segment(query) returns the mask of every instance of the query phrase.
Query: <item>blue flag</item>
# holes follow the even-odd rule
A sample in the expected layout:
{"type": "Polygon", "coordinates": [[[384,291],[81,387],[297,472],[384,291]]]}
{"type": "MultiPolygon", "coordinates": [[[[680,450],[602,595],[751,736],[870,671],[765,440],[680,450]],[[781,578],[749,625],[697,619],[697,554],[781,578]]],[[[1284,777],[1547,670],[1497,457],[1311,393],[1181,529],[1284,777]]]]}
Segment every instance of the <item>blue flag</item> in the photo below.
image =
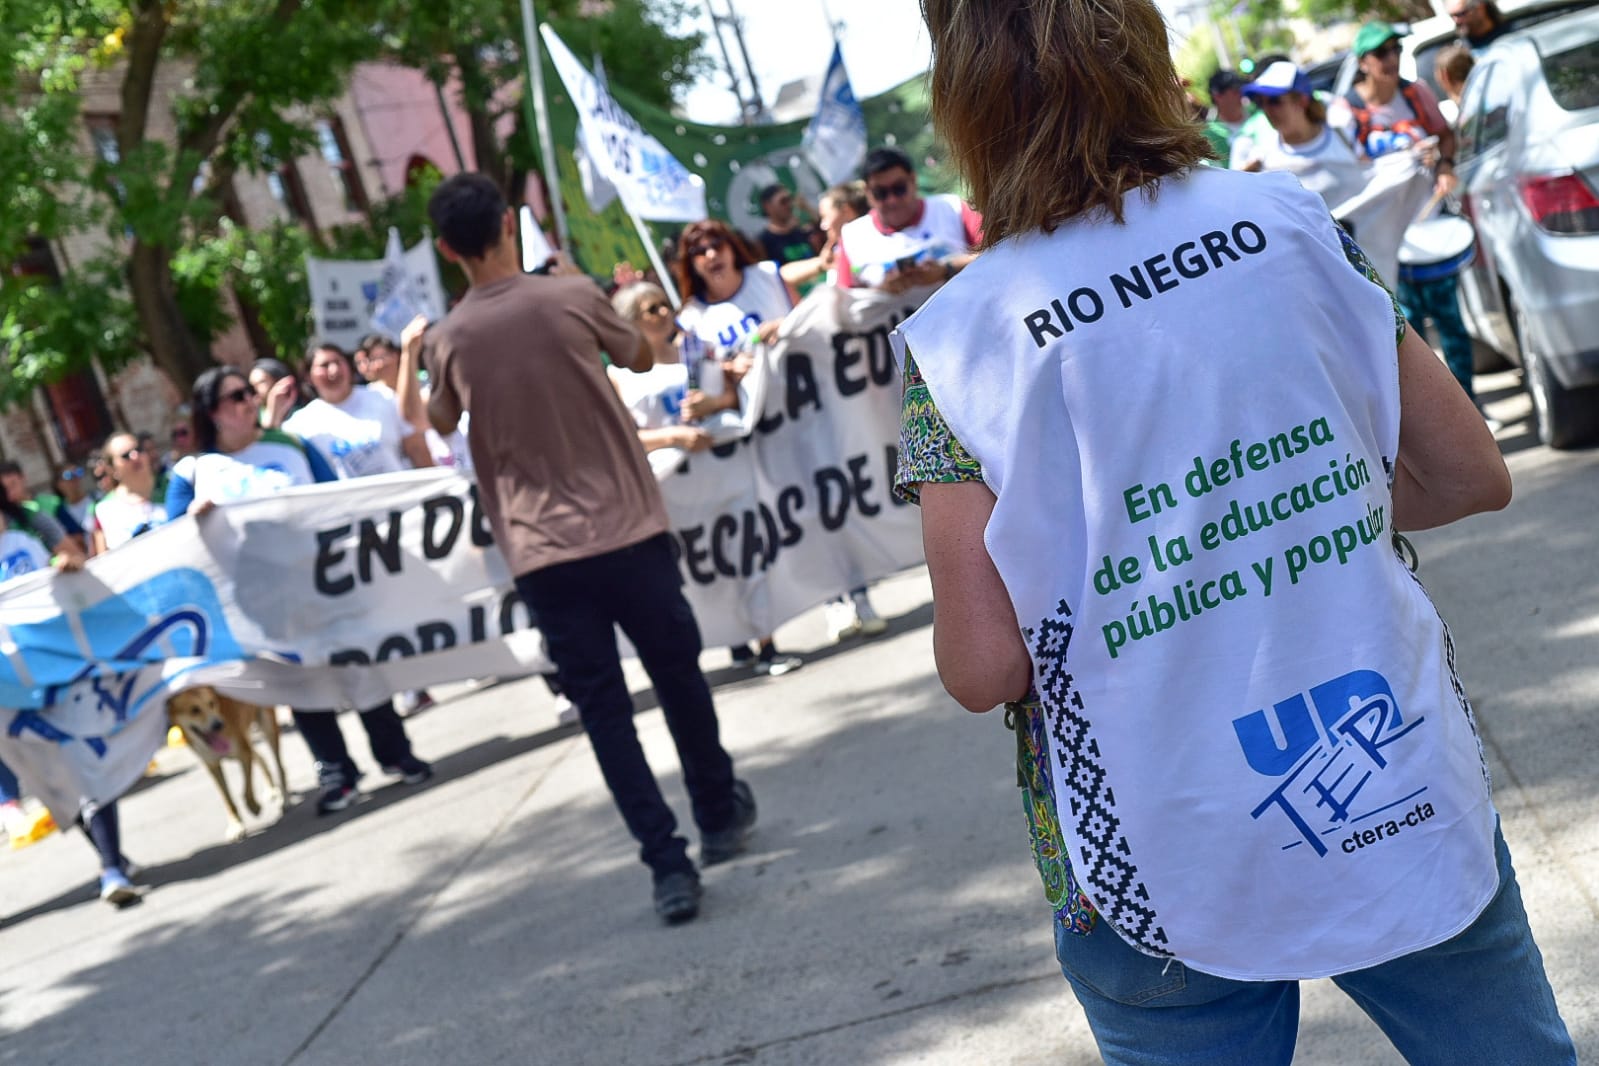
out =
{"type": "Polygon", "coordinates": [[[836,43],[823,84],[817,110],[803,137],[803,149],[820,174],[832,185],[857,177],[857,169],[864,159],[867,146],[867,131],[864,113],[852,89],[843,61],[840,48],[836,43]]]}

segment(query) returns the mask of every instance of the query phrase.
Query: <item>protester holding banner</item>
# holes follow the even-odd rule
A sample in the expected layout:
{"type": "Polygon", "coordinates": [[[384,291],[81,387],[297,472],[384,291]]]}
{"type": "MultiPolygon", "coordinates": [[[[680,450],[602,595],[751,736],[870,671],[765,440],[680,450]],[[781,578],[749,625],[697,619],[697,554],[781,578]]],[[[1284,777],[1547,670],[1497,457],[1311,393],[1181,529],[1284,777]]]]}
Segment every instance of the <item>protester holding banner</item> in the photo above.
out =
{"type": "Polygon", "coordinates": [[[654,910],[666,923],[695,918],[702,891],[698,874],[642,751],[614,634],[618,625],[632,643],[652,681],[679,756],[701,839],[701,865],[723,862],[742,850],[757,815],[750,787],[734,777],[732,760],[721,745],[714,702],[698,661],[701,648],[698,626],[683,593],[662,496],[628,417],[605,375],[601,351],[617,366],[646,372],[665,345],[647,340],[616,314],[599,288],[586,278],[524,276],[518,260],[515,219],[494,182],[482,174],[460,174],[443,182],[430,198],[429,211],[443,254],[465,271],[472,287],[443,321],[425,330],[414,322],[401,342],[420,346],[431,382],[429,417],[440,434],[454,431],[464,410],[471,410],[470,440],[482,503],[524,601],[536,616],[559,675],[577,707],[607,785],[652,874],[654,910]]]}
{"type": "Polygon", "coordinates": [[[92,513],[91,528],[95,554],[113,549],[167,520],[166,507],[157,488],[152,454],[140,446],[135,435],[123,432],[109,438],[102,449],[103,459],[116,486],[97,503],[92,513]]]}
{"type": "MultiPolygon", "coordinates": [[[[770,344],[777,336],[783,320],[796,302],[796,292],[781,279],[776,262],[761,261],[743,238],[720,220],[706,220],[689,224],[679,237],[681,256],[672,264],[680,292],[690,294],[679,313],[679,325],[706,344],[730,353],[755,342],[770,344]]],[[[777,677],[802,667],[803,658],[780,653],[771,634],[760,638],[756,651],[743,644],[729,648],[735,664],[752,668],[758,674],[777,677]]]]}
{"type": "Polygon", "coordinates": [[[819,225],[824,236],[824,244],[817,256],[783,264],[779,271],[786,284],[797,286],[823,275],[827,284],[834,285],[839,284],[836,266],[841,232],[844,224],[867,214],[871,210],[864,181],[854,181],[829,188],[818,200],[819,225]]]}
{"type": "MultiPolygon", "coordinates": [[[[173,519],[186,513],[203,515],[218,504],[274,493],[290,487],[338,480],[338,476],[316,448],[287,432],[260,428],[256,392],[237,368],[216,366],[200,375],[193,388],[194,419],[200,452],[177,463],[167,494],[168,515],[173,519]]],[[[320,788],[316,813],[326,814],[345,809],[358,798],[357,785],[361,773],[349,754],[334,710],[293,710],[294,720],[317,764],[320,788]]],[[[432,777],[432,767],[414,755],[402,721],[391,701],[362,710],[359,716],[369,738],[373,756],[385,772],[400,777],[407,784],[420,784],[432,777]]],[[[324,375],[324,380],[335,380],[337,373],[324,375]]]]}
{"type": "Polygon", "coordinates": [[[841,232],[837,262],[839,284],[848,287],[863,286],[897,293],[924,286],[943,284],[970,263],[981,240],[983,218],[958,196],[946,194],[923,198],[919,192],[914,166],[909,156],[896,147],[879,147],[867,155],[863,168],[871,210],[867,216],[845,225],[841,232]]]}
{"type": "Polygon", "coordinates": [[[471,471],[470,454],[464,433],[457,431],[447,439],[437,434],[427,422],[425,407],[426,391],[412,357],[404,355],[398,345],[383,334],[371,334],[363,339],[354,354],[356,368],[366,381],[366,388],[386,398],[395,405],[403,421],[422,433],[434,465],[453,467],[467,472],[471,471]]]}
{"type": "Polygon", "coordinates": [[[656,350],[658,359],[647,372],[630,372],[614,366],[607,371],[613,386],[633,418],[646,454],[670,448],[694,453],[709,448],[714,442],[710,433],[696,423],[701,412],[738,406],[738,391],[717,360],[702,357],[708,350],[696,335],[683,349],[671,344],[676,328],[665,291],[653,283],[639,280],[617,291],[611,303],[621,317],[635,325],[656,350]],[[706,389],[708,369],[722,387],[706,389]],[[686,349],[700,357],[692,367],[684,357],[686,349]]]}
{"type": "Polygon", "coordinates": [[[935,603],[934,652],[945,687],[972,712],[1011,700],[1028,783],[1043,779],[1029,812],[1060,838],[1050,869],[1068,877],[1054,924],[1058,958],[1109,1063],[1288,1064],[1298,1028],[1298,979],[1332,975],[1413,1063],[1576,1062],[1523,912],[1448,630],[1392,545],[1393,530],[1434,527],[1508,502],[1511,482],[1492,439],[1434,355],[1402,320],[1322,201],[1285,175],[1246,175],[1200,165],[1210,148],[1188,117],[1159,8],[1148,0],[1076,6],[1021,0],[923,0],[935,59],[930,79],[934,121],[985,217],[985,253],[900,327],[907,359],[901,485],[919,495],[935,603]]]}
{"type": "Polygon", "coordinates": [[[303,438],[329,458],[341,477],[359,477],[435,465],[422,434],[403,418],[392,396],[358,383],[357,371],[351,355],[335,344],[319,344],[311,354],[308,375],[318,397],[283,422],[285,431],[303,438]]]}

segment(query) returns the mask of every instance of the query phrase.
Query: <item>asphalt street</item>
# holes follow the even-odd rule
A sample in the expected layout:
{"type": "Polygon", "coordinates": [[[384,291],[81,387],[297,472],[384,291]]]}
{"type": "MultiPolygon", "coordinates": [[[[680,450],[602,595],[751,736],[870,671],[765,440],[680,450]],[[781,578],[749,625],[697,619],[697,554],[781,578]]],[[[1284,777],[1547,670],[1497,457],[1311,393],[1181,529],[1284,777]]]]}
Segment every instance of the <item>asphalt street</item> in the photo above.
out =
{"type": "MultiPolygon", "coordinates": [[[[0,859],[0,1064],[213,1063],[241,1066],[465,1064],[1044,1064],[1071,1066],[1099,1061],[1079,1010],[1053,960],[1048,908],[1030,862],[1012,766],[1014,743],[998,715],[967,715],[944,694],[933,671],[927,577],[917,569],[880,584],[872,595],[893,625],[881,640],[827,645],[819,610],[783,627],[779,642],[808,657],[804,670],[776,680],[736,674],[723,651],[707,651],[727,743],[760,800],[760,823],[751,853],[708,873],[701,919],[666,929],[650,911],[647,881],[579,732],[557,726],[550,696],[536,679],[458,691],[409,722],[418,750],[438,767],[437,779],[416,789],[380,779],[353,718],[344,727],[368,776],[364,801],[340,815],[317,819],[304,798],[314,783],[301,740],[286,737],[291,783],[302,795],[281,820],[253,819],[246,841],[225,845],[223,808],[190,752],[172,748],[123,805],[124,841],[152,889],[139,905],[117,912],[94,898],[92,851],[82,838],[59,835],[0,859]]],[[[1599,742],[1599,569],[1594,564],[1599,452],[1557,453],[1532,445],[1514,375],[1484,381],[1516,481],[1516,501],[1505,511],[1416,537],[1423,578],[1454,630],[1528,907],[1560,1004],[1586,1059],[1599,1052],[1599,802],[1594,785],[1599,742]]],[[[1337,1066],[1399,1062],[1370,1022],[1326,981],[1306,985],[1298,1063],[1337,1066]]],[[[668,737],[643,678],[634,677],[645,746],[677,811],[688,811],[668,737]]]]}

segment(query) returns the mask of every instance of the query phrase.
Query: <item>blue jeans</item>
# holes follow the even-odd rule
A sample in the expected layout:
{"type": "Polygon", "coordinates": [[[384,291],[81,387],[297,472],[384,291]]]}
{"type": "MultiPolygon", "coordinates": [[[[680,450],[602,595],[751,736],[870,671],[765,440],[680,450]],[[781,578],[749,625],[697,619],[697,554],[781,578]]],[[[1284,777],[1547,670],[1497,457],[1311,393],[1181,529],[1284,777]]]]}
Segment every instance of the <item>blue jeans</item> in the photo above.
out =
{"type": "Polygon", "coordinates": [[[0,804],[18,801],[21,797],[20,786],[15,774],[4,763],[0,761],[0,804]]]}
{"type": "MultiPolygon", "coordinates": [[[[1379,1026],[1411,1066],[1493,1063],[1499,1066],[1575,1066],[1574,1046],[1559,1013],[1527,921],[1505,841],[1495,832],[1501,888],[1482,914],[1466,931],[1440,945],[1373,967],[1332,978],[1379,1026]]],[[[1243,982],[1199,973],[1176,961],[1152,958],[1131,949],[1101,920],[1089,935],[1075,935],[1054,924],[1058,959],[1085,1012],[1107,1066],[1287,1066],[1293,1058],[1298,1026],[1299,990],[1297,981],[1243,982]]]]}
{"type": "Polygon", "coordinates": [[[1430,318],[1437,332],[1445,363],[1468,395],[1474,398],[1473,375],[1474,364],[1472,343],[1463,321],[1459,306],[1457,274],[1424,282],[1400,282],[1396,293],[1405,317],[1418,334],[1422,334],[1426,323],[1430,318]]]}

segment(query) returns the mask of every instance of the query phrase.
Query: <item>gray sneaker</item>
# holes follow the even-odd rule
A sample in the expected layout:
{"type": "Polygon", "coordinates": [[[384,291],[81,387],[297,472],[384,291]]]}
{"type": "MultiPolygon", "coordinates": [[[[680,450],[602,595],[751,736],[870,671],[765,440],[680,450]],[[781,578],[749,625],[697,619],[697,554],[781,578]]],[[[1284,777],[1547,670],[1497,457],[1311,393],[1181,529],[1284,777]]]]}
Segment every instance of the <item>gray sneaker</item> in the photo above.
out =
{"type": "Polygon", "coordinates": [[[733,823],[724,830],[702,833],[700,861],[702,867],[709,867],[726,861],[745,851],[749,836],[757,820],[757,805],[749,785],[741,780],[735,780],[732,787],[734,815],[733,823]]]}

